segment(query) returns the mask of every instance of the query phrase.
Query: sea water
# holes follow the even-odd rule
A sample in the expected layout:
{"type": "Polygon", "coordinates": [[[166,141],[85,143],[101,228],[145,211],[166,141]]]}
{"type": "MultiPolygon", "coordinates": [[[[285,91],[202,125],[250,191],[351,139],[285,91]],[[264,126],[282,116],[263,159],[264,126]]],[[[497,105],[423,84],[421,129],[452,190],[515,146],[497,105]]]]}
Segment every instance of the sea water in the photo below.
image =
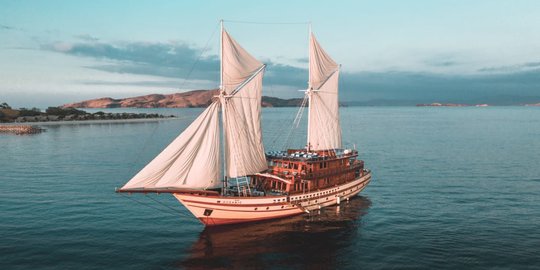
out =
{"type": "MultiPolygon", "coordinates": [[[[204,269],[208,268],[307,269],[373,269],[396,268],[423,269],[540,269],[540,107],[438,108],[434,107],[345,107],[340,110],[344,146],[357,149],[366,166],[374,172],[372,182],[359,196],[347,202],[302,216],[262,223],[206,229],[169,194],[117,194],[114,189],[121,186],[156,155],[200,113],[203,109],[115,109],[110,111],[154,112],[177,115],[178,119],[172,120],[126,123],[122,122],[60,125],[47,125],[45,133],[30,136],[0,135],[0,269],[204,269]]],[[[269,108],[263,110],[263,130],[266,150],[279,150],[284,147],[303,147],[305,143],[305,120],[296,129],[292,124],[297,108],[269,108]]]]}

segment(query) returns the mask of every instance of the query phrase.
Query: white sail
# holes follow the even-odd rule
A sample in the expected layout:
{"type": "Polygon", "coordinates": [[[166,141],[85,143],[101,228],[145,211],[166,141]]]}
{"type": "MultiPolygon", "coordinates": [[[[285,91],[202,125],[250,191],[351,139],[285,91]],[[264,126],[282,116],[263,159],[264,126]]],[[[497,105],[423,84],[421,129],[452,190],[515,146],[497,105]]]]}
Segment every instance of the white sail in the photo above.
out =
{"type": "Polygon", "coordinates": [[[262,86],[263,75],[265,66],[254,58],[223,30],[222,35],[222,84],[219,99],[213,103],[183,132],[166,148],[126,184],[121,189],[130,189],[181,188],[198,189],[215,188],[221,186],[220,175],[221,162],[220,155],[219,108],[222,109],[225,144],[226,174],[230,177],[235,177],[258,173],[267,169],[260,122],[262,86]]]}
{"type": "Polygon", "coordinates": [[[240,85],[252,76],[263,64],[258,61],[243,48],[224,30],[222,32],[222,90],[224,90],[226,94],[231,94],[240,85]]]}
{"type": "Polygon", "coordinates": [[[220,187],[221,182],[219,181],[220,169],[220,158],[219,151],[220,147],[219,118],[219,102],[214,102],[183,132],[167,147],[126,184],[121,189],[154,188],[178,188],[201,189],[220,187]]]}
{"type": "Polygon", "coordinates": [[[262,136],[260,120],[261,102],[261,96],[263,72],[261,71],[248,83],[238,92],[231,98],[226,101],[226,108],[224,111],[226,115],[225,132],[226,147],[225,154],[227,161],[227,175],[230,177],[235,177],[258,173],[268,168],[266,161],[265,153],[262,140],[262,136]]]}
{"type": "Polygon", "coordinates": [[[313,34],[310,35],[310,61],[309,68],[310,70],[308,94],[310,98],[308,126],[308,144],[312,150],[317,150],[341,148],[341,130],[339,118],[338,84],[339,74],[339,65],[324,51],[315,38],[313,34]]]}
{"type": "Polygon", "coordinates": [[[223,100],[224,126],[226,169],[227,176],[232,177],[243,176],[260,172],[267,169],[267,165],[263,147],[261,125],[260,121],[261,113],[262,82],[264,70],[264,65],[258,61],[240,46],[227,32],[223,31],[222,35],[223,53],[222,67],[223,75],[223,83],[222,87],[226,95],[223,100]]]}

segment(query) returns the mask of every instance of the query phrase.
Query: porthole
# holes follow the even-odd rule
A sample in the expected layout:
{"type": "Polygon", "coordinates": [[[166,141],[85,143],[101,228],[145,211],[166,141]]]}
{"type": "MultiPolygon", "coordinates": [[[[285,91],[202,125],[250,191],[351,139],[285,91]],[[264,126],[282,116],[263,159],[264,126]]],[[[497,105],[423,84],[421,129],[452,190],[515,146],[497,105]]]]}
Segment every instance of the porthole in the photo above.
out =
{"type": "Polygon", "coordinates": [[[259,209],[258,208],[254,208],[255,211],[259,209]]]}
{"type": "Polygon", "coordinates": [[[269,207],[266,207],[266,210],[269,210],[269,207]]]}

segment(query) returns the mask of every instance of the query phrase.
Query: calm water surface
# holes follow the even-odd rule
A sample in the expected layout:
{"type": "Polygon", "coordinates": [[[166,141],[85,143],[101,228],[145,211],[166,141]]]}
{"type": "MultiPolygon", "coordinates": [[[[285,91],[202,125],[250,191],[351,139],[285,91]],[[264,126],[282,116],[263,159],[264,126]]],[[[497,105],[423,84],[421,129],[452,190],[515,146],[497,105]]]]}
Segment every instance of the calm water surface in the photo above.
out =
{"type": "MultiPolygon", "coordinates": [[[[171,195],[118,195],[113,189],[122,185],[185,128],[201,110],[197,109],[176,109],[144,110],[178,115],[181,119],[156,122],[65,125],[48,125],[46,133],[30,136],[0,135],[0,269],[204,269],[208,268],[345,269],[377,269],[398,268],[421,269],[540,269],[540,108],[527,107],[468,108],[365,107],[342,108],[342,124],[345,145],[358,148],[362,158],[373,171],[373,181],[361,195],[339,207],[330,207],[312,215],[245,226],[206,230],[171,195]]],[[[267,150],[303,145],[305,134],[303,125],[288,136],[295,108],[263,110],[263,128],[267,150]]]]}

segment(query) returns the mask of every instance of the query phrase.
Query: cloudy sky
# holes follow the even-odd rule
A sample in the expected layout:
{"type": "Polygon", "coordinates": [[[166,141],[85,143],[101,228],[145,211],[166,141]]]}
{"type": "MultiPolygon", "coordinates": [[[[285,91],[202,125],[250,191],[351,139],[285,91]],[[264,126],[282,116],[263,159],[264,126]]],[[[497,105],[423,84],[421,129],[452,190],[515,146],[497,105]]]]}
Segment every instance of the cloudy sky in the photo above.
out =
{"type": "Polygon", "coordinates": [[[0,0],[0,99],[16,107],[27,106],[43,107],[105,96],[117,98],[154,93],[170,93],[196,89],[210,89],[218,86],[219,74],[218,50],[219,40],[219,20],[223,18],[230,34],[257,58],[268,64],[264,90],[266,95],[285,97],[299,97],[298,90],[306,87],[307,71],[308,22],[312,22],[313,29],[319,41],[342,67],[341,88],[343,99],[361,104],[402,105],[436,101],[474,103],[511,104],[540,102],[540,1],[461,0],[359,1],[63,1],[18,1],[0,0]]]}

